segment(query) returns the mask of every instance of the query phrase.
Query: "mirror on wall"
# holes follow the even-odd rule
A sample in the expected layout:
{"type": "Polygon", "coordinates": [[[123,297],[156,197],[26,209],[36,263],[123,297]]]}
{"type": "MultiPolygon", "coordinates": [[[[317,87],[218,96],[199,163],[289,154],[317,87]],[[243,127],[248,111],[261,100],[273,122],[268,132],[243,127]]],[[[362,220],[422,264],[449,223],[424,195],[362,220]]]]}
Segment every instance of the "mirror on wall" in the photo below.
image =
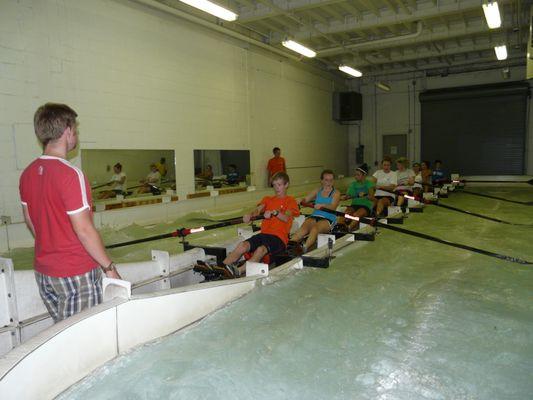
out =
{"type": "Polygon", "coordinates": [[[92,192],[93,201],[115,198],[119,195],[128,198],[164,194],[168,190],[175,189],[175,155],[173,150],[117,150],[81,149],[81,156],[82,168],[90,183],[92,192]]]}
{"type": "Polygon", "coordinates": [[[206,190],[211,186],[216,189],[250,185],[250,152],[247,150],[194,150],[194,159],[195,191],[201,191],[206,190]]]}

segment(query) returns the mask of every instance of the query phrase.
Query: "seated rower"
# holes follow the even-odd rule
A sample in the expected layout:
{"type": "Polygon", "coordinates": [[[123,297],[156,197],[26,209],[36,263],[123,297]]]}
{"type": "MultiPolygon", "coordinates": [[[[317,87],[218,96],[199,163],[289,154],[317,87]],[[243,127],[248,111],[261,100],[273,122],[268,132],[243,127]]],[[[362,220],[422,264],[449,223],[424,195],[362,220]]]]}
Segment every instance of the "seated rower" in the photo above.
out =
{"type": "Polygon", "coordinates": [[[111,190],[106,190],[99,193],[98,196],[99,199],[107,199],[116,197],[118,195],[122,195],[125,193],[126,181],[126,174],[122,170],[122,166],[120,163],[116,163],[113,167],[114,173],[111,178],[111,181],[107,185],[111,185],[111,190]]]}
{"type": "MultiPolygon", "coordinates": [[[[346,209],[345,213],[359,218],[371,216],[374,205],[375,184],[373,180],[367,177],[368,173],[368,166],[364,164],[356,169],[355,174],[355,181],[351,183],[348,188],[346,196],[343,197],[343,200],[348,199],[352,199],[351,205],[346,209]]],[[[340,222],[347,224],[348,231],[353,231],[358,229],[359,225],[358,221],[347,221],[343,218],[340,218],[340,222]]]]}
{"type": "Polygon", "coordinates": [[[420,173],[422,177],[423,188],[423,192],[430,192],[431,190],[432,171],[430,167],[430,162],[428,161],[422,161],[420,165],[420,173]]]}
{"type": "Polygon", "coordinates": [[[397,183],[397,176],[396,172],[391,170],[391,158],[387,156],[382,159],[382,168],[374,173],[373,177],[376,187],[375,199],[377,200],[376,205],[376,215],[379,217],[383,216],[384,211],[390,206],[393,205],[396,197],[393,193],[397,183]]]}
{"type": "Polygon", "coordinates": [[[322,209],[327,209],[335,211],[340,201],[340,192],[334,188],[334,182],[335,176],[333,171],[327,169],[321,172],[321,186],[311,192],[304,198],[300,200],[300,203],[304,202],[307,203],[314,201],[314,212],[307,218],[298,231],[291,236],[291,241],[300,242],[307,236],[306,240],[302,247],[305,254],[316,242],[319,233],[330,233],[336,223],[337,218],[335,214],[329,213],[322,209]]]}
{"type": "Polygon", "coordinates": [[[413,168],[412,168],[415,175],[413,187],[413,195],[418,199],[422,198],[423,188],[422,184],[423,182],[423,178],[421,172],[421,167],[420,163],[416,162],[414,163],[413,164],[413,168]]]}
{"type": "Polygon", "coordinates": [[[161,175],[156,165],[151,163],[150,168],[150,173],[146,176],[147,177],[139,182],[144,185],[139,188],[138,193],[147,193],[151,192],[155,194],[155,192],[160,192],[159,187],[161,184],[161,175]]]}
{"type": "Polygon", "coordinates": [[[234,164],[229,164],[228,167],[228,171],[226,179],[227,184],[230,185],[236,185],[239,183],[240,179],[239,173],[236,165],[234,164]]]}
{"type": "Polygon", "coordinates": [[[434,168],[432,172],[432,181],[433,185],[441,186],[445,183],[449,182],[449,177],[446,171],[443,169],[441,160],[435,160],[434,164],[434,168]]]}
{"type": "Polygon", "coordinates": [[[412,195],[413,191],[412,187],[415,182],[415,175],[414,171],[409,168],[409,161],[406,157],[401,157],[396,160],[397,168],[397,186],[394,191],[397,196],[396,204],[401,207],[403,207],[405,200],[404,195],[412,195]]]}
{"type": "Polygon", "coordinates": [[[289,238],[290,229],[294,218],[300,214],[296,200],[291,196],[286,194],[289,184],[289,176],[284,172],[278,172],[272,178],[272,186],[276,195],[264,197],[253,212],[243,216],[243,222],[248,223],[255,217],[263,214],[264,218],[261,224],[261,232],[244,241],[239,243],[235,249],[222,261],[227,272],[227,277],[232,278],[239,276],[245,272],[245,265],[237,266],[236,264],[245,253],[253,253],[249,261],[256,262],[260,262],[267,255],[274,255],[279,254],[285,251],[289,238]]]}

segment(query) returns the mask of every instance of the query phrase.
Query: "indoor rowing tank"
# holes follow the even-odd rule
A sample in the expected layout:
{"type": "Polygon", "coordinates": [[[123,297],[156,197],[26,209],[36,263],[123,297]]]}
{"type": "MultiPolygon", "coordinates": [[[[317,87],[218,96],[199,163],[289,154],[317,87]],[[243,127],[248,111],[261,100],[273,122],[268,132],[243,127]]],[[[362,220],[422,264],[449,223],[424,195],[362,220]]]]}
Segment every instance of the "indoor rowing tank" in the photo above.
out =
{"type": "MultiPolygon", "coordinates": [[[[303,269],[282,280],[267,284],[184,330],[141,347],[106,364],[63,394],[60,399],[108,399],[112,398],[161,399],[524,399],[533,394],[533,301],[533,266],[501,260],[386,230],[380,229],[376,240],[361,247],[350,246],[340,251],[329,269],[303,269]]],[[[532,261],[533,207],[462,193],[455,194],[441,203],[522,225],[503,224],[429,205],[422,214],[410,214],[403,227],[451,241],[532,261]]],[[[533,201],[533,188],[475,188],[477,192],[522,201],[533,201]]]]}

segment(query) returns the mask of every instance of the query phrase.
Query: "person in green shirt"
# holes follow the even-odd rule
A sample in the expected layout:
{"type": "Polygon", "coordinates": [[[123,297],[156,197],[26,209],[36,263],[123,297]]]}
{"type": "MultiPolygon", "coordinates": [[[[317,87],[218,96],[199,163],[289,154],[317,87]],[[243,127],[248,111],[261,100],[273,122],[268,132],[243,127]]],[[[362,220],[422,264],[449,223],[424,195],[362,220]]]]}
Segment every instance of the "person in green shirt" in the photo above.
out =
{"type": "MultiPolygon", "coordinates": [[[[353,216],[361,218],[362,217],[369,217],[372,213],[374,207],[375,197],[374,199],[375,189],[375,184],[373,180],[367,177],[368,171],[366,164],[364,164],[355,170],[355,181],[351,183],[343,200],[352,199],[351,205],[346,209],[346,213],[353,216]]],[[[351,221],[348,226],[348,230],[351,231],[358,229],[359,221],[351,221]]]]}

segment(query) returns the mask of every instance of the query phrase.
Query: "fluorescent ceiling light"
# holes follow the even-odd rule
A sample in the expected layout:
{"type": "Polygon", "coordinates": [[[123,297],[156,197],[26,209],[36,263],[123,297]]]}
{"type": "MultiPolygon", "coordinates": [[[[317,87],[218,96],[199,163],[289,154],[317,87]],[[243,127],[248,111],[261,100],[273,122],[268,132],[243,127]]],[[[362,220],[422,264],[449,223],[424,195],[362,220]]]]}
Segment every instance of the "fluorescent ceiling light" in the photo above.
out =
{"type": "Polygon", "coordinates": [[[316,52],[292,40],[287,40],[282,42],[282,45],[287,48],[296,52],[306,57],[312,58],[316,56],[316,52]]]}
{"type": "Polygon", "coordinates": [[[182,2],[196,8],[213,15],[224,20],[229,21],[235,21],[239,15],[218,5],[207,0],[179,0],[182,2]]]}
{"type": "Polygon", "coordinates": [[[376,83],[376,87],[382,90],[387,92],[391,90],[391,86],[383,82],[379,81],[377,82],[376,83]]]}
{"type": "Polygon", "coordinates": [[[507,50],[506,45],[501,45],[503,46],[498,46],[494,47],[495,52],[498,60],[503,60],[507,59],[507,50]]]}
{"type": "Polygon", "coordinates": [[[346,65],[341,65],[338,67],[340,71],[344,72],[349,75],[356,77],[361,77],[362,75],[362,73],[360,71],[346,65]]]}
{"type": "Polygon", "coordinates": [[[488,26],[491,29],[499,28],[501,25],[501,18],[497,1],[492,1],[488,3],[484,3],[482,6],[488,26]]]}

